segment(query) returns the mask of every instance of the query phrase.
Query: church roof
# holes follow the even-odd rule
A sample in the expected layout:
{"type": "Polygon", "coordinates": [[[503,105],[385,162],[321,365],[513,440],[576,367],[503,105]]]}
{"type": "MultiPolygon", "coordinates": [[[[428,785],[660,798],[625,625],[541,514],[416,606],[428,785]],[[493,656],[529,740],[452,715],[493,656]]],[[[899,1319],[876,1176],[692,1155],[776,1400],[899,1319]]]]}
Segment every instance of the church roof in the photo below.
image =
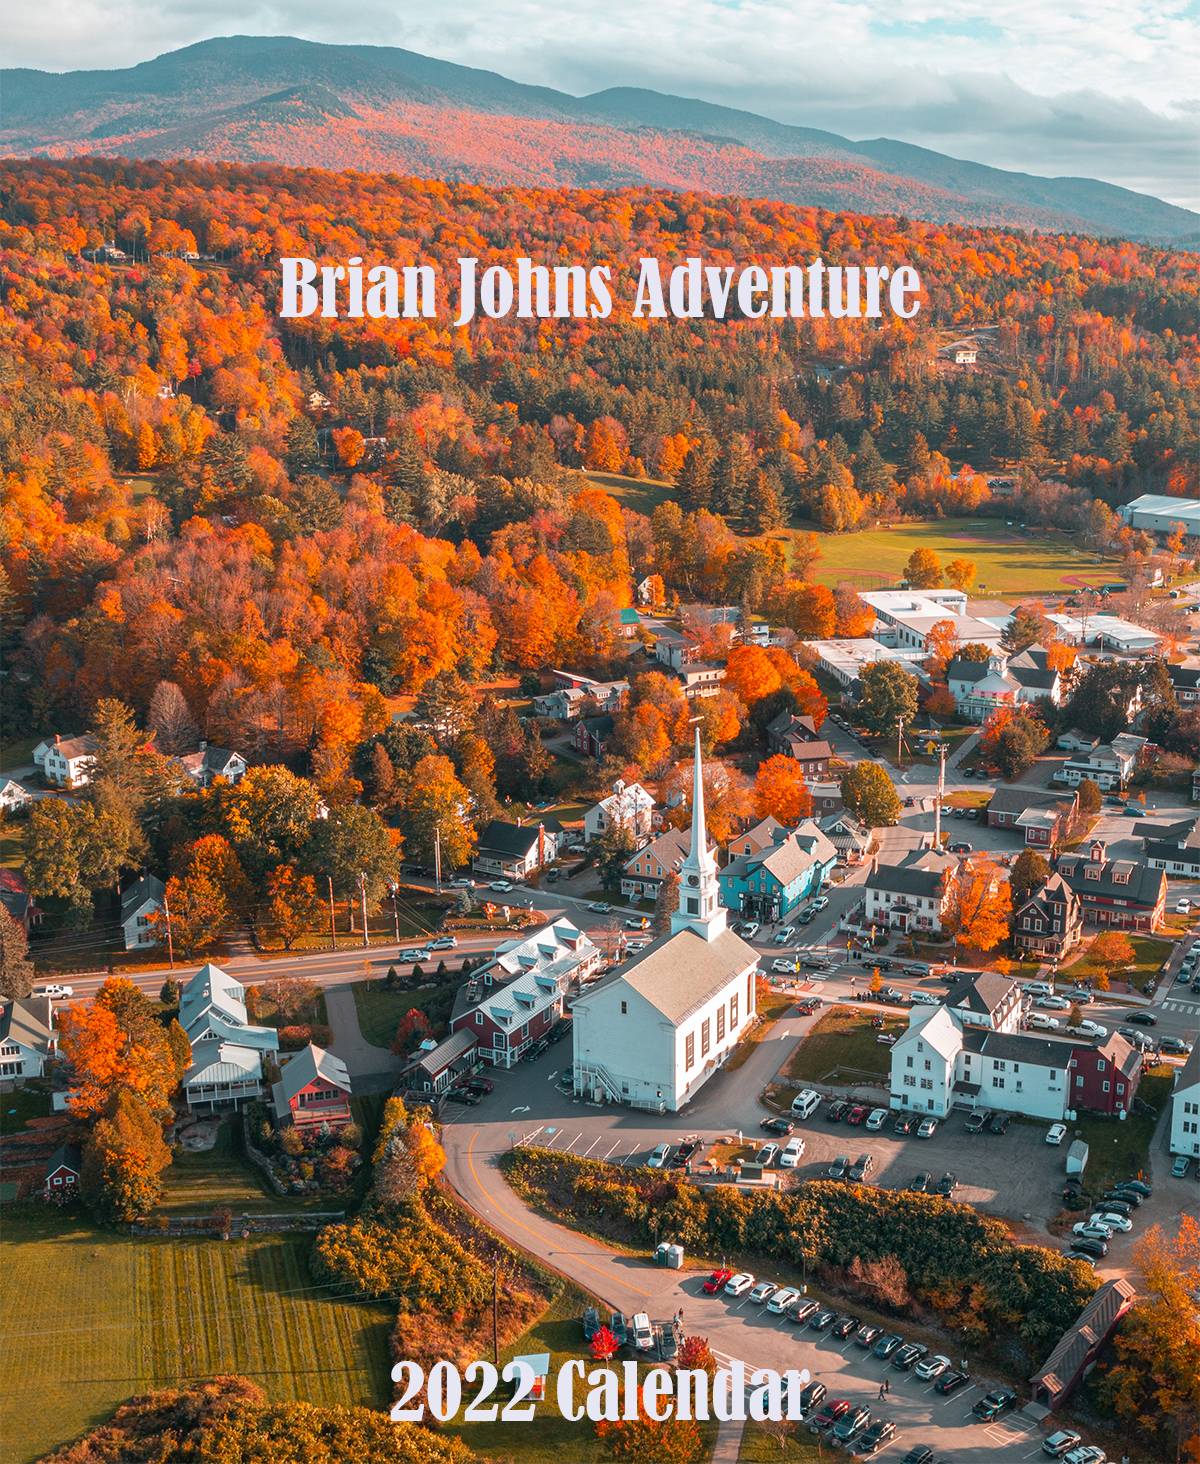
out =
{"type": "Polygon", "coordinates": [[[709,940],[688,928],[657,939],[614,972],[581,994],[574,1005],[586,1005],[614,985],[625,985],[657,1009],[672,1025],[678,1025],[731,983],[757,966],[758,954],[751,945],[727,928],[709,940]]]}

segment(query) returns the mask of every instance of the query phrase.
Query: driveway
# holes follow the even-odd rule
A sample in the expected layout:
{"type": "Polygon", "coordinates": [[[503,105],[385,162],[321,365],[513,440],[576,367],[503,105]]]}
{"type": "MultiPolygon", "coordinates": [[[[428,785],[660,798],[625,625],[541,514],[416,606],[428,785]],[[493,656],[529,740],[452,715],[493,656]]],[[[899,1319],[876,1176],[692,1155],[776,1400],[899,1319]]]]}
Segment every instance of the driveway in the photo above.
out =
{"type": "Polygon", "coordinates": [[[361,1031],[353,988],[349,985],[327,987],[326,992],[326,1009],[333,1036],[331,1051],[347,1065],[356,1092],[379,1091],[392,1088],[404,1062],[403,1058],[368,1042],[361,1031]]]}
{"type": "MultiPolygon", "coordinates": [[[[830,1397],[845,1397],[898,1424],[897,1436],[880,1457],[896,1461],[916,1443],[928,1443],[947,1464],[973,1464],[981,1458],[1012,1464],[1038,1453],[1043,1426],[1020,1412],[990,1426],[974,1421],[969,1408],[988,1385],[985,1378],[947,1399],[933,1392],[933,1385],[898,1371],[852,1344],[799,1329],[746,1300],[703,1294],[704,1273],[662,1271],[641,1258],[617,1252],[529,1210],[507,1187],[497,1168],[513,1115],[506,1117],[480,1123],[473,1117],[449,1126],[447,1177],[465,1201],[498,1231],[625,1314],[646,1310],[654,1321],[666,1320],[682,1309],[684,1330],[704,1334],[721,1364],[741,1360],[749,1367],[804,1368],[827,1385],[830,1397]],[[878,1386],[886,1376],[892,1392],[881,1405],[878,1386]]],[[[509,1101],[519,1094],[497,1089],[496,1107],[520,1107],[509,1101]]]]}

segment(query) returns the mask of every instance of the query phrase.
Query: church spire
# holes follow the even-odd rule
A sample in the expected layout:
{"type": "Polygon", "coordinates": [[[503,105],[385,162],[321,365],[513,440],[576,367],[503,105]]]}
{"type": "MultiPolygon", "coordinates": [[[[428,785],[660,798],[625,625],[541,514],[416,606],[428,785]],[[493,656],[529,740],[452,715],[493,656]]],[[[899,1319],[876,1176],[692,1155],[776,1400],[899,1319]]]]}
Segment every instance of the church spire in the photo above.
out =
{"type": "Polygon", "coordinates": [[[710,941],[726,929],[726,911],[720,903],[716,861],[708,846],[705,817],[702,759],[699,724],[695,730],[691,836],[689,852],[680,870],[679,908],[672,916],[672,935],[688,929],[710,941]]]}

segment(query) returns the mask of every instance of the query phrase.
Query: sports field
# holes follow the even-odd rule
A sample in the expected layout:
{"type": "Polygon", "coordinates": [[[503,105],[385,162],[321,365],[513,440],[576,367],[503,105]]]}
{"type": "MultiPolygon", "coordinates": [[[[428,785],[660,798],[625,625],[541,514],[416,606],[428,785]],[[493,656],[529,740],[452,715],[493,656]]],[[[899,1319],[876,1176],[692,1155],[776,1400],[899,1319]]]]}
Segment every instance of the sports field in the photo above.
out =
{"type": "Polygon", "coordinates": [[[317,1403],[383,1406],[389,1397],[387,1335],[393,1310],[387,1305],[334,1300],[312,1281],[306,1260],[313,1240],[309,1235],[257,1237],[247,1241],[135,1239],[96,1230],[80,1218],[9,1209],[5,1211],[0,1252],[5,1284],[0,1295],[0,1332],[6,1340],[0,1367],[0,1464],[24,1464],[106,1418],[122,1399],[149,1388],[228,1372],[249,1376],[276,1399],[304,1398],[317,1403]]]}
{"type": "Polygon", "coordinates": [[[945,519],[838,535],[820,534],[821,553],[814,570],[815,580],[832,586],[846,580],[860,590],[895,585],[903,576],[904,566],[916,548],[931,549],[944,564],[957,557],[973,560],[978,570],[972,594],[1011,597],[1077,590],[1087,586],[1097,587],[1120,576],[1118,566],[1082,548],[1064,533],[1047,530],[1018,530],[996,520],[945,519]]]}

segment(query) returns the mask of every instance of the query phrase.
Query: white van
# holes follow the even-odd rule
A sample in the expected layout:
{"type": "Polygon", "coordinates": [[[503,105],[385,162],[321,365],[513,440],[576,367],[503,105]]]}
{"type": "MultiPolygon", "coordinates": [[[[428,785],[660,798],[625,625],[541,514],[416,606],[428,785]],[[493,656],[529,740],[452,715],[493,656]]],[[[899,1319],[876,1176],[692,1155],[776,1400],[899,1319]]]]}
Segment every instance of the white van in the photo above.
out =
{"type": "Polygon", "coordinates": [[[791,1112],[795,1117],[806,1119],[812,1116],[820,1105],[820,1095],[813,1090],[805,1089],[796,1095],[791,1104],[791,1112]]]}
{"type": "Polygon", "coordinates": [[[643,1312],[633,1315],[631,1322],[631,1330],[635,1348],[641,1351],[650,1351],[654,1345],[654,1335],[653,1328],[647,1313],[643,1312]]]}
{"type": "Polygon", "coordinates": [[[805,1151],[805,1144],[803,1138],[793,1137],[789,1141],[781,1153],[778,1162],[781,1168],[797,1167],[805,1151]]]}

